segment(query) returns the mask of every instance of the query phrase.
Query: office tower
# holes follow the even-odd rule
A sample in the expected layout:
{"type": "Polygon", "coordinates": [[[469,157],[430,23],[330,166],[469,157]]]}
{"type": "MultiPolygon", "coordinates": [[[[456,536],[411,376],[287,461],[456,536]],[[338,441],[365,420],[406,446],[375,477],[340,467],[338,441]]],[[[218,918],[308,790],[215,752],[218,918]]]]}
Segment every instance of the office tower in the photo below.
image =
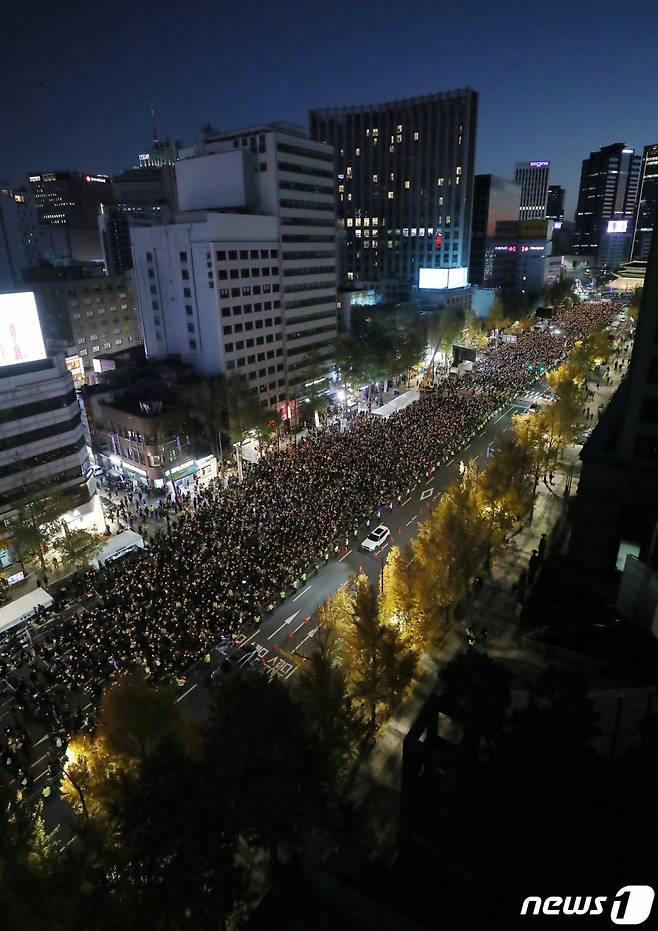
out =
{"type": "Polygon", "coordinates": [[[520,206],[518,218],[521,220],[542,219],[546,217],[546,210],[550,161],[546,160],[536,160],[532,161],[515,163],[514,180],[521,185],[521,193],[520,206]]]}
{"type": "Polygon", "coordinates": [[[490,287],[501,288],[514,288],[525,292],[532,291],[541,291],[560,278],[562,270],[562,256],[552,256],[553,221],[547,219],[522,221],[516,220],[501,220],[497,222],[495,236],[489,240],[485,284],[490,287]]]}
{"type": "Polygon", "coordinates": [[[622,569],[624,558],[630,553],[658,570],[658,235],[654,232],[628,375],[614,396],[581,452],[582,468],[573,514],[573,525],[570,544],[570,557],[576,562],[596,570],[622,569]]]}
{"type": "Polygon", "coordinates": [[[633,260],[647,260],[650,249],[652,234],[657,225],[658,215],[658,144],[645,145],[642,160],[642,170],[637,210],[634,227],[634,236],[631,254],[633,260]]]}
{"type": "Polygon", "coordinates": [[[551,219],[558,222],[564,220],[564,211],[565,189],[558,185],[552,185],[548,187],[546,209],[546,218],[551,219]]]}
{"type": "Polygon", "coordinates": [[[120,275],[86,277],[79,268],[76,277],[69,275],[65,280],[53,279],[33,284],[44,336],[48,340],[56,339],[66,344],[68,357],[79,356],[86,377],[95,370],[94,360],[106,354],[141,346],[143,338],[131,272],[120,275]]]}
{"type": "Polygon", "coordinates": [[[98,226],[98,214],[101,203],[108,200],[110,181],[106,175],[93,175],[78,171],[57,171],[29,175],[29,182],[37,214],[38,223],[43,237],[46,256],[55,261],[82,262],[103,262],[103,256],[98,226]]]}
{"type": "Polygon", "coordinates": [[[334,163],[332,147],[308,139],[301,128],[277,122],[226,133],[207,131],[202,142],[181,151],[175,169],[180,210],[175,224],[131,230],[135,277],[147,356],[161,359],[176,354],[202,375],[242,373],[263,404],[277,407],[294,420],[296,397],[303,394],[307,368],[316,358],[331,359],[336,333],[335,213],[333,183],[334,163]]]}
{"type": "Polygon", "coordinates": [[[376,285],[389,297],[402,297],[418,285],[420,268],[462,269],[465,273],[469,260],[477,104],[477,93],[468,88],[380,104],[315,110],[310,112],[310,134],[313,139],[333,146],[336,154],[335,181],[337,215],[345,237],[341,241],[341,284],[348,287],[376,285]]]}
{"type": "Polygon", "coordinates": [[[172,164],[146,165],[129,169],[112,178],[108,201],[101,204],[98,221],[107,273],[111,275],[120,275],[132,269],[132,256],[129,230],[133,226],[150,226],[173,221],[176,208],[175,170],[172,164]]]}
{"type": "Polygon", "coordinates": [[[468,280],[473,285],[483,286],[486,275],[486,260],[488,247],[495,236],[497,222],[505,220],[517,220],[519,213],[521,188],[518,183],[491,174],[475,175],[474,181],[469,273],[468,280]]]}
{"type": "Polygon", "coordinates": [[[42,242],[35,211],[29,192],[25,189],[13,189],[8,185],[0,184],[0,291],[13,289],[22,286],[24,269],[36,265],[42,257],[42,242]]]}
{"type": "Polygon", "coordinates": [[[0,293],[0,565],[9,563],[10,522],[23,504],[50,495],[71,495],[78,503],[89,501],[94,489],[79,408],[71,376],[66,367],[63,355],[47,356],[32,292],[0,293]]]}
{"type": "Polygon", "coordinates": [[[614,267],[628,260],[630,253],[633,225],[636,212],[642,161],[642,157],[634,154],[634,150],[623,143],[616,143],[602,148],[597,152],[591,152],[589,158],[583,160],[575,221],[576,225],[573,249],[574,254],[591,257],[592,264],[601,267],[614,267]]]}

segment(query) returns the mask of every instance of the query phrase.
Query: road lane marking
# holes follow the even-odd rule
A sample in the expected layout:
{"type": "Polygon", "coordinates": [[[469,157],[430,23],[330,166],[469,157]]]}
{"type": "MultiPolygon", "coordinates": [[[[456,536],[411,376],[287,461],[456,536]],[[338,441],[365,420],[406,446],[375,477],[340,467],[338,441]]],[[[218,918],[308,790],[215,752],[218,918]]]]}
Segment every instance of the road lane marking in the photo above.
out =
{"type": "Polygon", "coordinates": [[[313,584],[309,585],[301,592],[298,595],[291,600],[295,602],[300,598],[314,586],[311,585],[313,584]]]}
{"type": "MultiPolygon", "coordinates": [[[[400,505],[402,507],[406,506],[412,499],[410,496],[409,498],[400,505]]],[[[431,479],[430,480],[431,482],[431,479]]]]}
{"type": "Polygon", "coordinates": [[[448,465],[448,466],[452,464],[452,462],[453,464],[455,460],[454,458],[450,460],[446,465],[448,465]]]}
{"type": "Polygon", "coordinates": [[[352,551],[351,549],[341,557],[340,557],[339,561],[342,561],[353,552],[352,551]]]}
{"type": "Polygon", "coordinates": [[[423,501],[430,497],[432,497],[434,491],[434,487],[427,489],[421,493],[420,500],[423,501]]]}
{"type": "Polygon", "coordinates": [[[47,758],[48,754],[49,753],[45,753],[38,759],[32,763],[32,767],[36,766],[37,765],[43,760],[47,758]]]}
{"type": "Polygon", "coordinates": [[[298,651],[302,647],[305,642],[314,636],[318,632],[318,627],[315,627],[309,634],[295,647],[295,651],[298,651]]]}
{"type": "Polygon", "coordinates": [[[49,734],[44,734],[43,737],[38,740],[34,745],[34,747],[36,747],[44,741],[48,739],[49,734]]]}
{"type": "Polygon", "coordinates": [[[176,699],[176,703],[178,703],[190,693],[197,687],[198,683],[195,683],[181,695],[176,699]]]}
{"type": "Polygon", "coordinates": [[[498,418],[494,421],[493,420],[493,424],[497,424],[500,420],[504,419],[508,414],[508,412],[506,411],[498,418]]]}
{"type": "Polygon", "coordinates": [[[409,522],[407,522],[406,526],[410,526],[417,518],[418,516],[417,514],[413,516],[409,522]]]}
{"type": "Polygon", "coordinates": [[[267,639],[270,640],[281,630],[287,625],[289,625],[297,616],[301,612],[297,611],[286,619],[267,639]]]}
{"type": "Polygon", "coordinates": [[[307,624],[311,617],[307,617],[298,627],[291,632],[291,636],[295,634],[307,624]]]}

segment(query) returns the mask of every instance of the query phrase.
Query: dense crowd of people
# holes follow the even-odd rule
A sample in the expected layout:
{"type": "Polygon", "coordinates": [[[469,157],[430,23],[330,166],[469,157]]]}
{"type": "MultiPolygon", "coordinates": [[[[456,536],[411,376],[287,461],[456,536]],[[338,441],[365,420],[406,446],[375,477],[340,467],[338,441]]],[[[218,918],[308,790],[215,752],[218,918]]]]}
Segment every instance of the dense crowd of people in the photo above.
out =
{"type": "MultiPolygon", "coordinates": [[[[469,372],[451,380],[444,391],[429,394],[386,419],[366,413],[356,414],[347,431],[336,427],[313,432],[300,443],[265,458],[246,472],[243,484],[213,485],[189,495],[184,502],[160,509],[167,523],[150,535],[147,549],[129,561],[84,574],[77,585],[95,596],[88,607],[76,606],[55,620],[44,635],[0,656],[0,680],[8,681],[12,694],[13,718],[0,745],[0,761],[18,782],[30,783],[30,744],[27,727],[38,726],[61,741],[56,752],[64,752],[66,736],[90,718],[105,683],[118,673],[139,670],[156,681],[181,676],[192,663],[207,655],[219,637],[237,633],[243,624],[257,620],[340,546],[351,543],[355,529],[366,519],[395,502],[432,467],[456,455],[483,421],[537,377],[541,366],[553,366],[588,332],[604,323],[613,310],[609,303],[582,303],[561,313],[554,321],[560,330],[520,333],[516,342],[487,347],[469,372]]],[[[138,509],[148,505],[137,499],[138,509]]]]}

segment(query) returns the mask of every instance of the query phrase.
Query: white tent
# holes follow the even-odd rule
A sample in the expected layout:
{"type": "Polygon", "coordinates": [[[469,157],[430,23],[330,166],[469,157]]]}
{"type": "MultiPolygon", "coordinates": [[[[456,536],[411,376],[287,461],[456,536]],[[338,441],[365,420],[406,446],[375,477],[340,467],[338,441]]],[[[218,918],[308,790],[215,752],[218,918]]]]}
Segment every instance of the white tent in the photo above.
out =
{"type": "Polygon", "coordinates": [[[9,603],[0,609],[0,635],[32,618],[40,607],[45,610],[53,606],[53,598],[43,589],[38,587],[34,590],[9,603]]]}
{"type": "Polygon", "coordinates": [[[371,413],[386,419],[398,411],[419,400],[420,394],[418,388],[413,388],[409,390],[376,409],[373,409],[371,413]]]}
{"type": "Polygon", "coordinates": [[[120,533],[110,538],[96,553],[90,561],[91,565],[98,569],[108,561],[112,562],[113,560],[138,548],[144,548],[144,541],[142,537],[134,531],[129,530],[125,530],[120,533]]]}

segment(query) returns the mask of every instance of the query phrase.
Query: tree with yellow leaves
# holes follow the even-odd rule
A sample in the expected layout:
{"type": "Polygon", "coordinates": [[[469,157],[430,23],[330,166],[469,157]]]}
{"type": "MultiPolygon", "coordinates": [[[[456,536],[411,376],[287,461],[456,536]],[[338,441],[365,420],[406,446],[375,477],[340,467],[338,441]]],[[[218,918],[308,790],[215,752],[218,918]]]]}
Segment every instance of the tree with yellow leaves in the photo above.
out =
{"type": "Polygon", "coordinates": [[[411,545],[418,571],[416,587],[418,601],[425,613],[438,621],[441,611],[448,620],[453,609],[465,596],[473,579],[483,569],[491,544],[491,526],[483,507],[483,501],[479,485],[479,475],[473,462],[465,470],[463,476],[446,489],[429,519],[420,525],[419,533],[411,545]]]}
{"type": "Polygon", "coordinates": [[[407,646],[395,625],[382,621],[378,591],[362,573],[341,589],[335,601],[333,597],[329,599],[325,609],[336,624],[340,652],[351,696],[368,717],[370,730],[374,732],[379,722],[392,711],[402,698],[412,680],[417,660],[416,653],[407,646]]]}
{"type": "Polygon", "coordinates": [[[510,439],[504,441],[494,453],[480,479],[480,489],[483,510],[489,522],[489,536],[487,562],[505,540],[513,525],[517,522],[530,510],[534,477],[532,460],[526,447],[510,439]]]}

